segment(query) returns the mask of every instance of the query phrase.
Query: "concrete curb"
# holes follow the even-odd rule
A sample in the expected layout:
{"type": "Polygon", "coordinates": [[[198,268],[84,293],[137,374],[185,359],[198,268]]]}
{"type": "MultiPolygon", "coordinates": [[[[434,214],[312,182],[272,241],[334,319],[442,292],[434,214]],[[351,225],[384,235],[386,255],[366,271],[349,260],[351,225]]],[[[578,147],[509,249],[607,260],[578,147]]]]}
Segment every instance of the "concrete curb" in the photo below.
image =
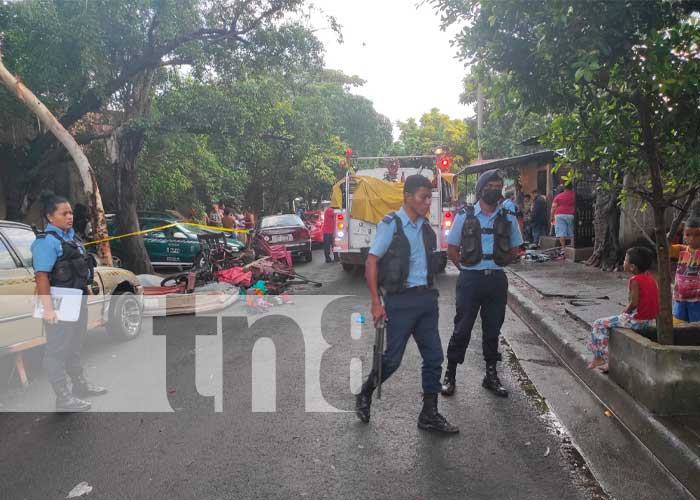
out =
{"type": "Polygon", "coordinates": [[[587,369],[588,362],[561,331],[562,327],[546,315],[535,303],[512,285],[508,292],[508,305],[533,331],[564,364],[571,372],[575,374],[646,447],[691,494],[700,499],[700,459],[689,447],[672,433],[647,410],[607,376],[595,370],[587,369]]]}

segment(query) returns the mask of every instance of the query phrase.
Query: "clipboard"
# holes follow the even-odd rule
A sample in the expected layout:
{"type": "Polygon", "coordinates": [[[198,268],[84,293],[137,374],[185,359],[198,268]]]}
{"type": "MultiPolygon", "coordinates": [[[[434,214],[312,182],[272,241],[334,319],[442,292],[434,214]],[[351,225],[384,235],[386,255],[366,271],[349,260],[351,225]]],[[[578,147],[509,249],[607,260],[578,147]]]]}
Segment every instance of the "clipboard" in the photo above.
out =
{"type": "MultiPolygon", "coordinates": [[[[83,293],[82,289],[52,287],[50,289],[51,298],[55,312],[59,321],[68,322],[75,322],[79,320],[82,306],[83,293]]],[[[43,319],[44,307],[40,297],[36,295],[33,317],[39,319],[43,319]]]]}

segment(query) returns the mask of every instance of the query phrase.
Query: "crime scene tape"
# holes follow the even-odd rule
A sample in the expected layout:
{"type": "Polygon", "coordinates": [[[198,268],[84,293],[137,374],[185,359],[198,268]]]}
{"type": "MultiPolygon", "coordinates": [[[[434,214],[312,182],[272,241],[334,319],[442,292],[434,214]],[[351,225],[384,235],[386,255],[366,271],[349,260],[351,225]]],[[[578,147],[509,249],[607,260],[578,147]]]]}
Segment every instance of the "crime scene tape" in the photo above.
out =
{"type": "Polygon", "coordinates": [[[111,241],[139,235],[147,234],[147,233],[159,231],[180,225],[184,225],[197,227],[214,231],[215,232],[242,233],[248,234],[250,231],[246,229],[231,229],[195,223],[177,222],[149,229],[110,237],[85,243],[85,246],[89,246],[111,241]]]}

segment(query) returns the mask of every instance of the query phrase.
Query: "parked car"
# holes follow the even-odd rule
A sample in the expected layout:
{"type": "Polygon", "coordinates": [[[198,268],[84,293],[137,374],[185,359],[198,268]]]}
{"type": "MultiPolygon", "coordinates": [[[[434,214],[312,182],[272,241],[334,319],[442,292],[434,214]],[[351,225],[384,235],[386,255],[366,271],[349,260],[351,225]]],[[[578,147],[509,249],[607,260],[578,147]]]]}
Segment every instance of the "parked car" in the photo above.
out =
{"type": "Polygon", "coordinates": [[[319,247],[323,245],[323,229],[324,219],[322,211],[307,211],[304,215],[304,221],[309,229],[311,237],[312,245],[319,247]]]}
{"type": "MultiPolygon", "coordinates": [[[[142,230],[153,229],[172,224],[176,225],[160,230],[143,234],[145,247],[153,265],[159,267],[190,267],[201,258],[201,249],[196,235],[203,233],[211,232],[205,229],[187,225],[172,218],[162,217],[139,217],[139,224],[142,230]]],[[[124,252],[122,240],[114,240],[110,242],[112,251],[113,263],[115,267],[122,267],[124,252]]],[[[111,237],[120,233],[115,219],[113,216],[108,218],[108,231],[111,237]]],[[[242,251],[245,247],[244,243],[236,239],[228,238],[228,245],[238,252],[242,251]]]]}
{"type": "Polygon", "coordinates": [[[312,262],[312,251],[310,231],[304,223],[297,215],[291,214],[284,214],[265,217],[260,221],[259,232],[267,242],[273,245],[283,245],[291,252],[293,256],[303,256],[307,262],[312,262]]]}
{"type": "MultiPolygon", "coordinates": [[[[35,240],[35,235],[30,227],[24,224],[0,220],[0,299],[3,303],[0,307],[0,354],[16,352],[45,343],[42,321],[33,317],[35,285],[34,272],[32,265],[31,243],[35,240]]],[[[109,334],[124,340],[134,339],[141,331],[141,315],[143,290],[134,274],[126,270],[98,265],[95,269],[94,283],[89,286],[88,307],[88,329],[106,325],[109,334]]]]}

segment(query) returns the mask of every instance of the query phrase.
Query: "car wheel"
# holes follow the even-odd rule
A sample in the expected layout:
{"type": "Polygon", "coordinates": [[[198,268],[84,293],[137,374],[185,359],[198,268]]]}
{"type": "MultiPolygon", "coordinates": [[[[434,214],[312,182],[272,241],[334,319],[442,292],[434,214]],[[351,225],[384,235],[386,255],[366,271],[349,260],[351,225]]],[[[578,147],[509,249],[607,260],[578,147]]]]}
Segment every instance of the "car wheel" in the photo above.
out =
{"type": "Polygon", "coordinates": [[[309,263],[312,262],[313,259],[313,255],[311,251],[307,252],[306,251],[304,255],[305,259],[305,262],[309,263]]]}
{"type": "Polygon", "coordinates": [[[353,264],[345,263],[341,263],[341,264],[343,271],[347,272],[351,272],[353,271],[355,266],[353,264]]]}
{"type": "Polygon", "coordinates": [[[205,263],[206,265],[206,260],[203,255],[200,251],[195,257],[193,262],[192,269],[204,269],[205,263]]]}
{"type": "Polygon", "coordinates": [[[124,341],[131,340],[137,337],[140,333],[142,321],[142,305],[140,299],[131,292],[125,291],[111,297],[109,307],[109,316],[107,326],[107,331],[109,335],[124,341]]]}

